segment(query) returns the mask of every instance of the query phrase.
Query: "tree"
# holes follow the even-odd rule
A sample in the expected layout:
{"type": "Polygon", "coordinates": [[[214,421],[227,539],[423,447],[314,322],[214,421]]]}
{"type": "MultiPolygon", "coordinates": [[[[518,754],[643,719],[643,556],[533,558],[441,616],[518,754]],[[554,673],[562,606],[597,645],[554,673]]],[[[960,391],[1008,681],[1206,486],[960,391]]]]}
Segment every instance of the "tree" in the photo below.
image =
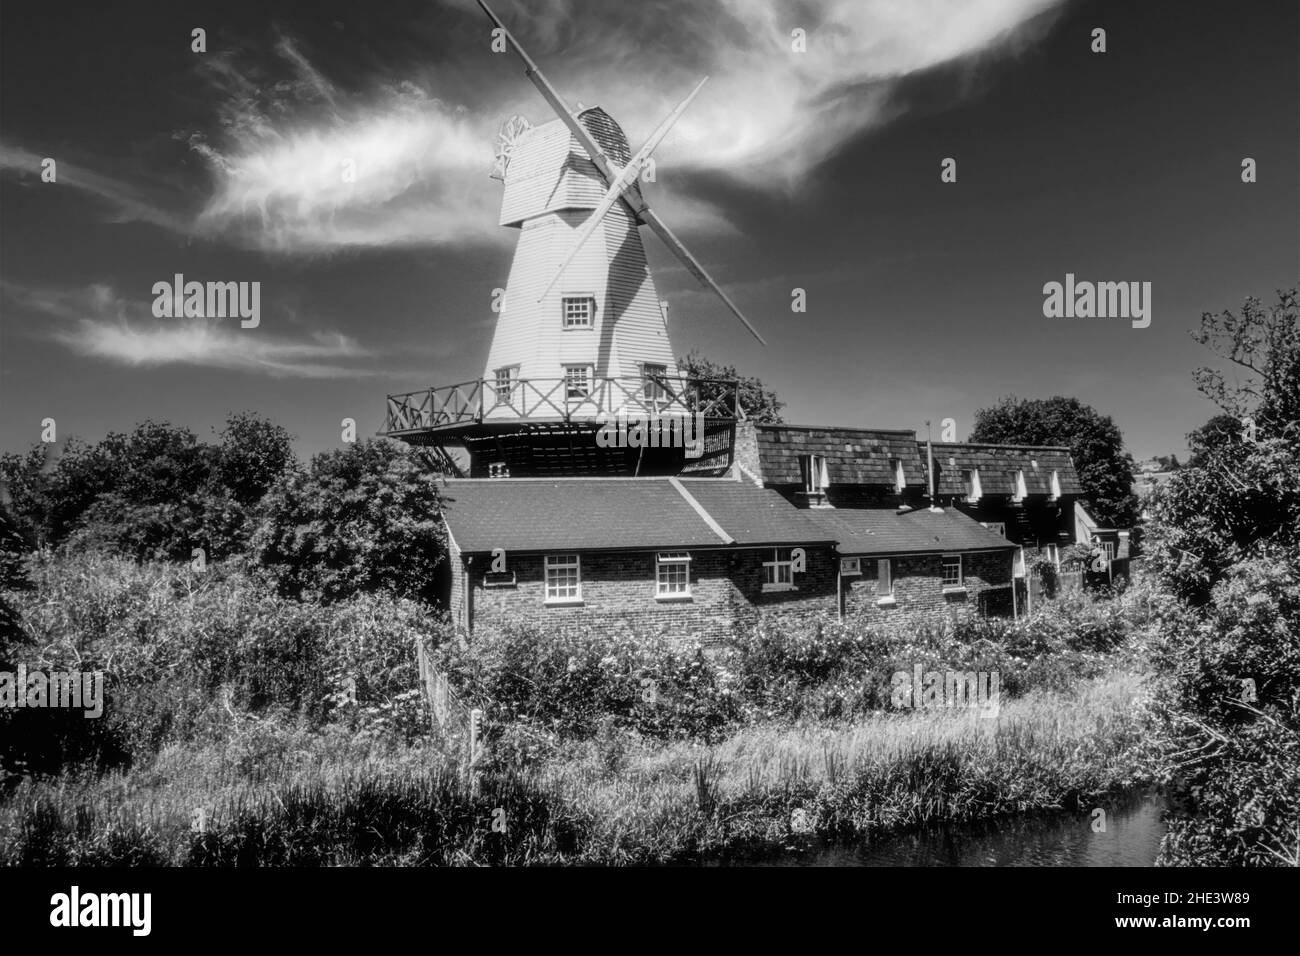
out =
{"type": "Polygon", "coordinates": [[[445,544],[439,516],[442,505],[437,479],[405,445],[387,440],[369,440],[314,456],[307,471],[295,467],[283,473],[261,502],[261,519],[252,539],[251,554],[284,595],[337,601],[362,591],[388,590],[400,596],[428,599],[434,595],[434,574],[445,544]]]}
{"type": "Polygon", "coordinates": [[[215,464],[217,478],[238,503],[248,505],[260,500],[277,478],[295,459],[292,449],[293,436],[284,428],[252,413],[243,412],[231,415],[221,433],[215,464]]]}
{"type": "Polygon", "coordinates": [[[988,443],[1067,446],[1070,450],[1090,512],[1100,523],[1114,527],[1130,527],[1137,518],[1137,498],[1132,491],[1133,459],[1123,449],[1122,434],[1111,418],[1074,398],[1058,396],[1047,399],[1021,399],[1009,395],[993,406],[977,411],[970,441],[988,443]]]}
{"type": "MultiPolygon", "coordinates": [[[[735,366],[724,366],[716,363],[692,350],[685,358],[677,360],[682,375],[689,378],[712,380],[738,381],[739,405],[745,418],[756,423],[781,423],[783,419],[780,413],[785,404],[778,399],[776,392],[765,387],[757,377],[740,375],[735,366]]],[[[706,400],[723,398],[726,387],[710,383],[700,386],[701,397],[706,400]]]]}
{"type": "Polygon", "coordinates": [[[1300,865],[1300,662],[1300,452],[1300,351],[1297,347],[1296,291],[1279,292],[1279,304],[1267,313],[1251,298],[1239,315],[1205,316],[1198,341],[1254,374],[1251,380],[1234,386],[1206,368],[1195,372],[1197,384],[1225,410],[1223,428],[1207,427],[1198,467],[1182,470],[1154,494],[1147,559],[1164,589],[1178,599],[1173,609],[1160,615],[1162,633],[1152,646],[1157,681],[1152,710],[1161,723],[1164,779],[1175,801],[1161,862],[1168,865],[1300,865]],[[1242,436],[1239,423],[1247,417],[1257,423],[1257,434],[1242,436]]]}
{"type": "Polygon", "coordinates": [[[1187,467],[1202,467],[1210,454],[1221,446],[1240,440],[1243,429],[1242,423],[1236,418],[1227,414],[1217,414],[1204,425],[1188,434],[1187,439],[1191,455],[1187,467]]]}

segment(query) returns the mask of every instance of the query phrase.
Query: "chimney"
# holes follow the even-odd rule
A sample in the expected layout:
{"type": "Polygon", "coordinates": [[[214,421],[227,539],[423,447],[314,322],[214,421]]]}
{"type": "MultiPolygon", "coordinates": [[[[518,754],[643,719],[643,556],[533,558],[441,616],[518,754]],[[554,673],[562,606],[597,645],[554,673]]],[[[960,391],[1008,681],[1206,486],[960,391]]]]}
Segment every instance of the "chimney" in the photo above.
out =
{"type": "Polygon", "coordinates": [[[930,502],[930,506],[929,510],[933,512],[940,512],[943,510],[936,505],[935,492],[934,462],[932,440],[930,426],[930,421],[927,420],[927,463],[928,493],[930,502]]]}

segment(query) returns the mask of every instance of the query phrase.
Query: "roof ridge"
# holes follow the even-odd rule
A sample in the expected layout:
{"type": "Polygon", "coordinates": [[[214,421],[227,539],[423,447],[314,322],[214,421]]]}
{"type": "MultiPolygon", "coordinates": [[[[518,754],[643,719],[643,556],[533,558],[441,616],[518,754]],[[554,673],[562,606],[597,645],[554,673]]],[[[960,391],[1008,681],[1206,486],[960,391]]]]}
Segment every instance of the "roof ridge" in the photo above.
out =
{"type": "Polygon", "coordinates": [[[729,535],[699,502],[690,494],[676,477],[669,477],[669,482],[710,528],[726,544],[735,544],[735,538],[729,535]]]}

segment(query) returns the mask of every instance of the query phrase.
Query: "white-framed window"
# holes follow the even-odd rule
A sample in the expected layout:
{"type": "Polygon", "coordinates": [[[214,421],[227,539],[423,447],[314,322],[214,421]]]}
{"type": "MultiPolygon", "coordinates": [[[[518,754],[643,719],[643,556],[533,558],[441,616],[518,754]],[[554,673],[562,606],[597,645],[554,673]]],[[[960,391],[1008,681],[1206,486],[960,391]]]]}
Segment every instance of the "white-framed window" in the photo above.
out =
{"type": "Polygon", "coordinates": [[[1016,470],[1008,472],[1011,488],[1011,500],[1017,502],[1022,501],[1026,495],[1026,488],[1023,470],[1016,470]]]}
{"type": "Polygon", "coordinates": [[[771,560],[763,562],[764,572],[764,589],[788,589],[793,587],[793,562],[790,549],[773,549],[771,560]]]}
{"type": "Polygon", "coordinates": [[[896,492],[901,493],[905,490],[906,483],[902,460],[898,458],[891,458],[889,461],[890,468],[892,473],[896,492]]]}
{"type": "Polygon", "coordinates": [[[824,493],[829,484],[827,465],[824,456],[816,455],[802,455],[800,459],[801,470],[804,490],[806,494],[820,494],[824,493]]]}
{"type": "Polygon", "coordinates": [[[958,554],[948,554],[942,556],[943,584],[944,588],[959,588],[963,586],[963,579],[962,556],[958,554]]]}
{"type": "Polygon", "coordinates": [[[1061,495],[1060,486],[1059,475],[1058,471],[1053,470],[1051,474],[1050,483],[1050,495],[1052,500],[1058,499],[1061,495]]]}
{"type": "Polygon", "coordinates": [[[1093,544],[1101,549],[1105,554],[1108,563],[1114,561],[1116,547],[1115,542],[1101,539],[1095,536],[1091,539],[1093,544]]]}
{"type": "Polygon", "coordinates": [[[489,478],[508,478],[510,473],[508,466],[505,462],[493,462],[489,464],[489,478]]]}
{"type": "Polygon", "coordinates": [[[1006,537],[1006,529],[1005,522],[981,522],[981,525],[985,528],[1003,537],[1006,537]]]}
{"type": "Polygon", "coordinates": [[[589,397],[592,389],[593,367],[589,364],[564,365],[565,391],[566,399],[584,399],[589,397]]]}
{"type": "Polygon", "coordinates": [[[876,595],[878,599],[888,599],[893,597],[893,584],[891,559],[877,559],[876,595]]]}
{"type": "Polygon", "coordinates": [[[860,576],[862,572],[861,569],[861,557],[844,557],[840,558],[840,575],[845,577],[850,576],[860,576]]]}
{"type": "Polygon", "coordinates": [[[656,556],[656,598],[682,598],[691,596],[690,581],[690,568],[691,558],[689,552],[659,552],[656,556]]]}
{"type": "Polygon", "coordinates": [[[982,490],[978,468],[972,469],[963,469],[960,474],[968,502],[977,502],[982,496],[982,490]]]}
{"type": "Polygon", "coordinates": [[[648,402],[655,403],[665,402],[668,398],[668,394],[663,381],[667,375],[667,366],[660,364],[643,363],[641,367],[643,386],[643,399],[648,402]]]}
{"type": "Polygon", "coordinates": [[[581,578],[580,555],[574,553],[550,555],[545,556],[545,599],[547,603],[577,603],[581,601],[581,578]]]}
{"type": "Polygon", "coordinates": [[[595,308],[595,298],[590,295],[564,295],[562,301],[563,329],[569,329],[588,328],[592,327],[595,308]]]}
{"type": "Polygon", "coordinates": [[[494,371],[496,399],[498,403],[508,404],[513,401],[514,390],[517,384],[519,365],[499,368],[494,371]]]}

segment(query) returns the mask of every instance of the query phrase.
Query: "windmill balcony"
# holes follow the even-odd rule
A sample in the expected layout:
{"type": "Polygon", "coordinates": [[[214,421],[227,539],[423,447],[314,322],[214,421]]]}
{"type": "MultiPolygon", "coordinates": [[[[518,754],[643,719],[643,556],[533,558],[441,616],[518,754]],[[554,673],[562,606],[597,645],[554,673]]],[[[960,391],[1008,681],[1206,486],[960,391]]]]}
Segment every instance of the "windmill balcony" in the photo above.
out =
{"type": "Polygon", "coordinates": [[[589,388],[576,388],[564,378],[513,380],[507,387],[487,378],[388,396],[385,426],[381,434],[398,438],[431,431],[444,431],[475,424],[528,422],[603,423],[619,415],[634,416],[702,415],[707,419],[733,422],[741,417],[738,381],[661,376],[628,376],[593,380],[589,388]]]}

